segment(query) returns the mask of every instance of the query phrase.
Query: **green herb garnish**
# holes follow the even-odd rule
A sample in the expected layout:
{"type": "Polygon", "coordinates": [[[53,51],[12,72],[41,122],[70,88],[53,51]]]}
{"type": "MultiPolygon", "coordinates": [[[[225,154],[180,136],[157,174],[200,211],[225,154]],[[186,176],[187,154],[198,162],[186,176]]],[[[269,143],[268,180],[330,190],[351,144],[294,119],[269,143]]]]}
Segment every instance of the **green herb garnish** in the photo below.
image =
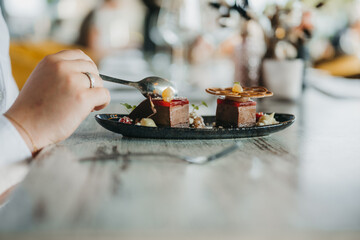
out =
{"type": "Polygon", "coordinates": [[[193,104],[190,105],[193,107],[193,111],[196,110],[200,110],[198,109],[202,106],[208,107],[209,106],[205,103],[207,102],[202,101],[201,104],[197,105],[193,104]]]}
{"type": "Polygon", "coordinates": [[[137,106],[138,105],[132,105],[125,103],[119,103],[126,108],[128,113],[129,113],[134,110],[137,106]]]}

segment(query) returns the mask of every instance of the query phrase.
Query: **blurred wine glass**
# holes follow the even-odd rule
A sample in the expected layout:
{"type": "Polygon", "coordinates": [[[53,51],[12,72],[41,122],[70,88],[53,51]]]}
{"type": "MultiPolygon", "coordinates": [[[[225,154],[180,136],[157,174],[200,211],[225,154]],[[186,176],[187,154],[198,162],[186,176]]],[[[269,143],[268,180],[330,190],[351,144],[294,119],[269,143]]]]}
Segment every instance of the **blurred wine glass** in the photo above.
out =
{"type": "Polygon", "coordinates": [[[162,0],[161,7],[158,20],[158,28],[160,33],[165,41],[171,46],[176,48],[178,47],[182,48],[189,44],[193,41],[201,34],[202,28],[202,24],[200,2],[199,0],[162,0]]]}
{"type": "Polygon", "coordinates": [[[202,33],[203,21],[202,23],[201,0],[163,0],[161,3],[161,8],[159,14],[157,25],[159,32],[166,43],[171,46],[173,59],[172,61],[171,78],[177,85],[184,82],[183,80],[187,78],[186,74],[188,66],[187,57],[187,49],[202,33]]]}

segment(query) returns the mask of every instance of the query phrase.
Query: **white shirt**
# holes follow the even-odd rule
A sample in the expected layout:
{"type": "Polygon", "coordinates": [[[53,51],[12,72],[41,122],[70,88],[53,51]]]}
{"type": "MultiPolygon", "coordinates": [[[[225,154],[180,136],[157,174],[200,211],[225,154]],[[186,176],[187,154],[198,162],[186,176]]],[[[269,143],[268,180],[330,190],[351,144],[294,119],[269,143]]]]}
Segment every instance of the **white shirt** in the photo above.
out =
{"type": "Polygon", "coordinates": [[[1,167],[12,163],[19,162],[31,157],[31,153],[25,142],[20,135],[16,129],[7,118],[2,115],[12,105],[16,98],[18,94],[18,89],[12,76],[11,69],[9,54],[9,35],[7,27],[1,13],[1,8],[0,11],[0,174],[1,172],[1,167]]]}

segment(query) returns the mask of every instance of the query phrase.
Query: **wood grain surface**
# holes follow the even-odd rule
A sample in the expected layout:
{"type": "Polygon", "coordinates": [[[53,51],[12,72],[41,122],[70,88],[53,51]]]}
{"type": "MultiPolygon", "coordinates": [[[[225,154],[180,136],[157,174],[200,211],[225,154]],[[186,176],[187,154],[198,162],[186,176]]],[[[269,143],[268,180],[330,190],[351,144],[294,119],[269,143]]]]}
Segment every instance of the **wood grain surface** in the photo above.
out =
{"type": "MultiPolygon", "coordinates": [[[[30,173],[14,192],[8,204],[0,210],[0,237],[16,239],[46,239],[50,236],[56,239],[156,239],[359,239],[360,223],[360,129],[359,101],[333,99],[309,89],[298,103],[275,102],[267,99],[258,103],[258,110],[262,111],[295,114],[297,119],[293,126],[283,131],[266,137],[242,139],[214,140],[161,140],[124,138],[120,135],[107,131],[97,124],[92,113],[68,140],[46,149],[32,162],[30,173]],[[241,142],[240,149],[225,157],[205,165],[193,165],[174,158],[147,156],[131,156],[131,153],[169,152],[192,156],[206,155],[218,152],[235,142],[241,142]],[[80,161],[85,158],[99,159],[92,161],[80,161]],[[114,153],[125,154],[120,157],[113,157],[114,153]]],[[[113,102],[103,113],[119,113],[123,111],[119,104],[113,102]]],[[[215,107],[215,101],[202,113],[211,114],[215,107]]]]}

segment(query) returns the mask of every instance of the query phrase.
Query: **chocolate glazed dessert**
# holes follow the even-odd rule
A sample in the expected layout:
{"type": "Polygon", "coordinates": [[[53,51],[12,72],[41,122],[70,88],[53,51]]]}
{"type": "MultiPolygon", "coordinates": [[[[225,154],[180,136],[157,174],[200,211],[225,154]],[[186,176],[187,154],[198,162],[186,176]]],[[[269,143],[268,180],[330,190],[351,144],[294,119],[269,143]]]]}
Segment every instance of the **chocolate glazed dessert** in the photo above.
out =
{"type": "Polygon", "coordinates": [[[251,127],[256,125],[256,103],[249,98],[259,98],[268,97],[273,95],[273,93],[262,87],[241,87],[239,83],[235,83],[232,88],[210,88],[206,89],[206,92],[211,94],[220,96],[217,101],[216,120],[216,126],[219,127],[231,128],[246,127],[251,127]]]}
{"type": "Polygon", "coordinates": [[[165,101],[161,98],[153,99],[149,97],[138,105],[128,116],[136,123],[145,118],[149,118],[153,119],[157,126],[170,127],[181,127],[179,128],[189,127],[189,101],[185,98],[179,98],[173,99],[169,102],[165,101]]]}
{"type": "Polygon", "coordinates": [[[237,102],[225,99],[218,99],[217,103],[216,118],[216,126],[231,127],[253,127],[256,123],[256,102],[252,101],[242,102],[237,102]]]}
{"type": "Polygon", "coordinates": [[[152,99],[156,110],[156,114],[151,117],[159,127],[160,126],[177,127],[182,128],[189,127],[189,101],[185,98],[177,98],[179,99],[174,99],[169,102],[167,102],[161,99],[152,99]]]}
{"type": "Polygon", "coordinates": [[[152,101],[152,99],[149,95],[149,97],[138,105],[129,115],[130,118],[136,123],[140,121],[141,119],[145,118],[149,118],[155,114],[156,112],[156,110],[152,101]]]}

